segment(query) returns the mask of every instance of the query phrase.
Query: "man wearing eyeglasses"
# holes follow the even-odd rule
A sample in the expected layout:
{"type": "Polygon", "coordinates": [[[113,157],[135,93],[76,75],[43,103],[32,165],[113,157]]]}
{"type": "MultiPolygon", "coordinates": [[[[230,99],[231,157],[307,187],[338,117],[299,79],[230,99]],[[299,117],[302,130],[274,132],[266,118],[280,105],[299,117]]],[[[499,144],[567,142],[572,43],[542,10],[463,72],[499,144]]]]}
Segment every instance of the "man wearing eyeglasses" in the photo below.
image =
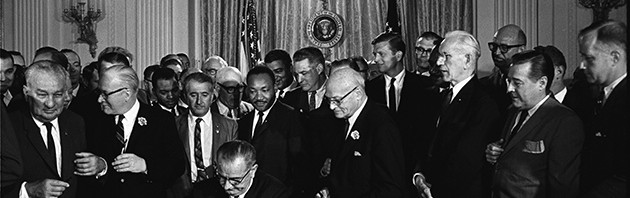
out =
{"type": "Polygon", "coordinates": [[[202,73],[193,73],[186,77],[183,82],[185,95],[187,101],[189,105],[188,109],[180,116],[176,118],[176,122],[180,138],[184,145],[186,156],[187,165],[184,173],[175,183],[169,191],[169,197],[177,198],[189,196],[191,192],[204,187],[199,183],[214,176],[213,162],[215,162],[217,148],[225,142],[233,140],[237,138],[237,123],[233,120],[224,117],[217,113],[211,111],[211,105],[214,95],[214,83],[209,76],[202,73]]]}
{"type": "Polygon", "coordinates": [[[219,69],[217,73],[217,82],[215,88],[218,92],[218,100],[212,103],[210,110],[232,120],[239,120],[243,116],[250,112],[254,109],[251,104],[242,100],[243,92],[245,87],[241,72],[234,67],[227,67],[219,69]]]}
{"type": "Polygon", "coordinates": [[[211,56],[202,64],[201,68],[202,72],[212,78],[215,83],[216,81],[216,74],[219,69],[223,68],[228,66],[226,61],[222,58],[219,56],[211,56]]]}
{"type": "Polygon", "coordinates": [[[139,102],[137,96],[139,81],[135,71],[129,66],[116,65],[102,70],[98,88],[99,92],[98,101],[103,112],[107,115],[98,122],[94,123],[91,130],[97,141],[89,142],[89,146],[100,156],[106,160],[108,165],[105,176],[98,178],[104,185],[103,192],[93,196],[112,197],[166,197],[166,189],[184,173],[186,163],[184,150],[181,142],[178,137],[175,121],[169,113],[139,102]]]}
{"type": "Polygon", "coordinates": [[[415,46],[416,62],[416,66],[410,71],[416,74],[429,77],[430,76],[429,69],[429,57],[432,51],[436,46],[435,42],[444,39],[437,34],[433,32],[428,31],[421,34],[416,41],[415,46]]]}
{"type": "Polygon", "coordinates": [[[507,87],[506,80],[510,65],[512,56],[526,49],[526,36],[522,29],[518,25],[510,24],[500,28],[494,35],[493,41],[488,43],[489,47],[495,67],[494,72],[488,76],[484,77],[480,79],[481,84],[486,87],[498,104],[501,112],[503,114],[507,113],[507,107],[512,102],[507,92],[507,87]]]}
{"type": "Polygon", "coordinates": [[[333,72],[326,87],[326,97],[330,99],[330,109],[334,111],[334,116],[345,121],[345,130],[340,129],[336,131],[341,136],[334,136],[342,139],[343,143],[341,148],[332,158],[330,162],[330,174],[328,178],[329,184],[316,195],[321,197],[403,197],[406,189],[404,178],[405,168],[401,141],[396,124],[385,108],[372,102],[365,93],[364,79],[359,73],[350,68],[342,68],[333,72]]]}
{"type": "Polygon", "coordinates": [[[276,178],[260,170],[256,160],[257,154],[254,146],[245,141],[237,140],[222,144],[217,151],[216,163],[214,164],[216,171],[216,178],[202,182],[203,187],[193,193],[193,198],[285,198],[290,196],[290,190],[276,178]]]}

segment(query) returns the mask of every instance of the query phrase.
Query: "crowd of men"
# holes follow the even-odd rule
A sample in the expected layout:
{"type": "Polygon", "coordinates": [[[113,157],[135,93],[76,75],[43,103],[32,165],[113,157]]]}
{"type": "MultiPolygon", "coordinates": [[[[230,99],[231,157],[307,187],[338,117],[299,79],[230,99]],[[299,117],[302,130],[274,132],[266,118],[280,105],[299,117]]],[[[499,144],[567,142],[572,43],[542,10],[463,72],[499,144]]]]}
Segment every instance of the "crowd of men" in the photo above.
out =
{"type": "Polygon", "coordinates": [[[1,197],[223,197],[238,198],[261,197],[572,197],[624,197],[627,192],[627,83],[626,25],[617,21],[601,21],[580,31],[578,43],[581,61],[572,81],[564,82],[569,67],[561,51],[553,46],[528,47],[525,32],[515,24],[501,27],[488,44],[495,67],[491,75],[479,79],[477,62],[481,55],[480,44],[472,34],[457,30],[441,35],[428,31],[418,37],[414,54],[409,54],[400,34],[389,32],[378,35],[372,42],[374,60],[370,64],[361,56],[327,62],[320,49],[308,46],[290,54],[281,48],[268,52],[260,63],[244,74],[218,56],[211,56],[199,66],[192,65],[186,54],[167,54],[156,64],[145,68],[141,82],[132,66],[134,56],[122,47],[108,47],[91,63],[84,67],[77,53],[70,49],[40,48],[29,66],[19,52],[0,49],[1,110],[1,197]],[[402,59],[415,54],[417,65],[405,66],[402,59]]]}

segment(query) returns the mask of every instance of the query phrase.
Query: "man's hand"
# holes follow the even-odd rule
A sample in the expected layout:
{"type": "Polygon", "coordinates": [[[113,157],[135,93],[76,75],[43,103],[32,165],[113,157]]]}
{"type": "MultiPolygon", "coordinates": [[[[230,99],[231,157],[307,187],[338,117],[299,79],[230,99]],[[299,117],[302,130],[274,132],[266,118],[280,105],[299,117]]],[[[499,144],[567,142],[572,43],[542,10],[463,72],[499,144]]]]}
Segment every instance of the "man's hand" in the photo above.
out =
{"type": "Polygon", "coordinates": [[[328,158],[326,159],[324,164],[320,170],[320,176],[322,177],[326,177],[330,174],[331,164],[331,158],[328,158]]]}
{"type": "Polygon", "coordinates": [[[69,184],[63,181],[51,179],[46,179],[28,183],[25,184],[25,188],[29,197],[45,198],[52,197],[58,197],[62,195],[65,189],[69,187],[69,184]]]}
{"type": "Polygon", "coordinates": [[[75,156],[78,158],[74,160],[75,166],[75,170],[74,174],[82,176],[92,176],[97,174],[101,172],[105,169],[106,165],[106,162],[99,157],[91,153],[85,152],[81,152],[79,153],[75,153],[75,156]]]}
{"type": "Polygon", "coordinates": [[[430,185],[427,181],[426,183],[426,178],[420,173],[419,173],[413,177],[414,181],[413,183],[416,187],[418,191],[418,194],[423,198],[432,198],[432,195],[430,190],[431,184],[430,185]]]}
{"type": "Polygon", "coordinates": [[[130,153],[125,153],[116,157],[113,162],[112,165],[117,172],[123,172],[142,173],[146,172],[146,163],[144,159],[134,154],[130,153]]]}
{"type": "Polygon", "coordinates": [[[330,198],[329,190],[326,188],[324,188],[318,192],[315,196],[315,198],[330,198]]]}
{"type": "Polygon", "coordinates": [[[504,150],[501,146],[502,145],[504,140],[502,139],[499,140],[499,141],[488,144],[486,149],[485,151],[486,155],[486,159],[489,163],[494,164],[496,163],[498,158],[500,155],[504,150]]]}

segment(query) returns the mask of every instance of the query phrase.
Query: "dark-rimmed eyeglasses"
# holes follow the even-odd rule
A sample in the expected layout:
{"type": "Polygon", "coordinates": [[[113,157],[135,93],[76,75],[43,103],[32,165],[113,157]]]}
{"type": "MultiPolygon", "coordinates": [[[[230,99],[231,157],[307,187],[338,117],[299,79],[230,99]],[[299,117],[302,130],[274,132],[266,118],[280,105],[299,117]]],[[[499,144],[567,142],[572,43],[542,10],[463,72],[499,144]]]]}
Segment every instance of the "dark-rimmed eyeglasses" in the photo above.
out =
{"type": "Polygon", "coordinates": [[[118,89],[111,92],[107,92],[103,90],[97,89],[99,96],[104,97],[102,98],[107,99],[109,96],[122,91],[126,89],[129,89],[125,87],[118,89]]]}
{"type": "Polygon", "coordinates": [[[236,186],[241,184],[243,182],[250,172],[252,170],[253,166],[252,165],[242,177],[238,177],[230,178],[224,176],[218,173],[218,171],[215,171],[216,175],[216,176],[219,180],[220,183],[225,183],[226,181],[230,183],[232,186],[236,186]]]}
{"type": "Polygon", "coordinates": [[[429,54],[431,53],[433,49],[432,48],[426,49],[421,48],[423,47],[415,47],[415,50],[419,52],[421,53],[419,54],[429,54]]]}
{"type": "Polygon", "coordinates": [[[243,93],[244,88],[245,87],[241,85],[233,86],[226,86],[220,83],[216,83],[219,85],[225,90],[226,90],[227,93],[231,94],[235,92],[241,93],[242,91],[243,93]]]}
{"type": "Polygon", "coordinates": [[[337,106],[340,106],[341,102],[344,102],[342,101],[350,95],[350,93],[351,93],[359,87],[357,86],[355,86],[351,91],[347,92],[344,96],[339,99],[327,98],[329,100],[330,104],[333,104],[337,106]]]}
{"type": "Polygon", "coordinates": [[[508,45],[502,44],[498,44],[493,42],[489,42],[488,45],[491,52],[495,52],[498,48],[501,52],[502,53],[507,53],[511,48],[523,46],[526,44],[508,45]]]}

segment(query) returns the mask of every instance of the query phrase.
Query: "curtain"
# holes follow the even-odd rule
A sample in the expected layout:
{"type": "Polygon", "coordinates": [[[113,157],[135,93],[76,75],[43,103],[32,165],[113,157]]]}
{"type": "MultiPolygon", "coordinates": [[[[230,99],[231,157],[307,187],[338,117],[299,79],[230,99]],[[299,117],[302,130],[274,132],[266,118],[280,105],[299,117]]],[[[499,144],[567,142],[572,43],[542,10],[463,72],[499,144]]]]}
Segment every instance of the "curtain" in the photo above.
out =
{"type": "MultiPolygon", "coordinates": [[[[273,49],[283,49],[291,54],[303,47],[312,46],[306,35],[306,25],[311,16],[322,9],[322,0],[255,0],[258,19],[258,25],[261,41],[261,56],[273,49]]],[[[428,0],[398,0],[398,6],[402,28],[402,34],[408,47],[404,64],[415,63],[414,46],[416,37],[422,32],[430,30],[442,35],[448,31],[459,29],[471,32],[473,23],[472,10],[473,1],[449,0],[442,1],[428,0]]],[[[343,38],[338,44],[330,49],[327,59],[331,61],[357,55],[363,56],[369,60],[373,59],[371,42],[374,37],[384,31],[387,12],[387,0],[328,0],[328,10],[337,13],[342,19],[344,26],[343,38]]],[[[240,24],[246,0],[235,0],[231,1],[217,0],[204,1],[202,3],[202,54],[204,59],[212,55],[218,55],[222,57],[231,65],[237,65],[237,53],[240,34],[240,24]]]]}

